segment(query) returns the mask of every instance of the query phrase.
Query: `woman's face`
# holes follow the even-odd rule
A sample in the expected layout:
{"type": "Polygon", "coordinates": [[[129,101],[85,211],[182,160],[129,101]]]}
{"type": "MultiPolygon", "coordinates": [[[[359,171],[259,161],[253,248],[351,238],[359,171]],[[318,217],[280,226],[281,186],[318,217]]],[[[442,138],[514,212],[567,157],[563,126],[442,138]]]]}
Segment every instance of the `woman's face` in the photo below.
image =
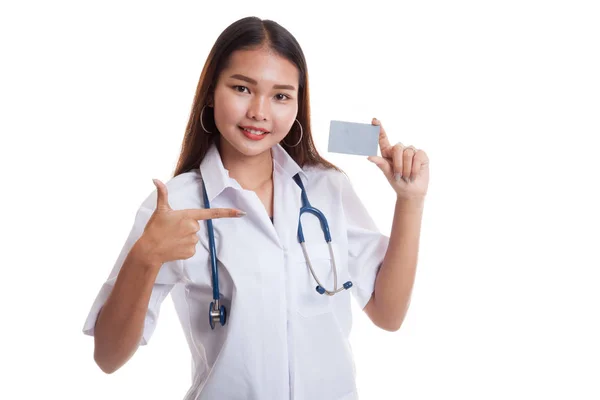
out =
{"type": "Polygon", "coordinates": [[[232,54],[227,68],[220,73],[214,93],[214,115],[216,125],[222,136],[221,145],[222,150],[252,157],[269,150],[287,135],[295,122],[298,109],[298,92],[299,72],[294,64],[266,49],[236,51],[232,54]],[[268,132],[263,134],[255,130],[268,132]]]}

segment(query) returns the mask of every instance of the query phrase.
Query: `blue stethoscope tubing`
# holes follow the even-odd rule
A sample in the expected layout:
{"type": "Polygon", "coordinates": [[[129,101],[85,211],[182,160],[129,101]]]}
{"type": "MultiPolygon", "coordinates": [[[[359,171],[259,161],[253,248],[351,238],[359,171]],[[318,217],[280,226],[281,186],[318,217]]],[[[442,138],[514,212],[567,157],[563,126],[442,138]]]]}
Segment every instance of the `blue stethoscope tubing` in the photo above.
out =
{"type": "MultiPolygon", "coordinates": [[[[316,290],[319,294],[325,294],[332,296],[343,290],[349,289],[353,285],[351,281],[345,282],[341,288],[337,288],[337,269],[331,243],[332,240],[327,220],[324,214],[319,210],[311,205],[309,201],[303,184],[298,173],[293,178],[301,189],[301,194],[302,206],[299,213],[297,236],[311,273],[317,283],[316,290]],[[324,288],[315,274],[306,249],[304,236],[302,228],[301,218],[303,213],[309,213],[314,215],[319,219],[325,240],[328,244],[331,257],[331,262],[334,273],[334,290],[329,291],[324,288]]],[[[225,325],[227,318],[227,312],[225,306],[219,304],[220,296],[215,242],[213,225],[211,219],[206,220],[208,232],[209,249],[212,273],[213,300],[209,306],[209,324],[213,330],[216,322],[225,325]]],[[[202,178],[204,207],[209,210],[210,206],[204,181],[202,178]]]]}
{"type": "MultiPolygon", "coordinates": [[[[207,224],[210,254],[210,258],[212,269],[213,302],[210,303],[209,308],[209,324],[213,330],[215,326],[215,322],[220,322],[221,326],[225,325],[227,317],[227,312],[225,306],[219,304],[220,297],[219,292],[218,270],[217,267],[216,250],[212,220],[207,218],[206,222],[207,224]]],[[[204,205],[205,209],[210,209],[210,205],[203,179],[202,180],[204,205]]]]}
{"type": "Polygon", "coordinates": [[[316,290],[319,294],[327,294],[331,296],[343,290],[346,290],[352,287],[352,282],[348,281],[344,283],[342,288],[337,289],[337,268],[335,264],[335,259],[331,243],[332,240],[327,220],[325,216],[321,211],[314,207],[312,207],[309,201],[303,184],[298,173],[293,178],[301,189],[301,195],[302,205],[299,212],[298,233],[298,240],[301,246],[313,277],[317,283],[316,290]],[[301,218],[304,213],[310,213],[314,215],[319,219],[325,240],[328,245],[331,258],[332,267],[334,274],[334,291],[327,291],[320,282],[313,270],[308,253],[306,249],[304,236],[302,228],[301,218]]]}

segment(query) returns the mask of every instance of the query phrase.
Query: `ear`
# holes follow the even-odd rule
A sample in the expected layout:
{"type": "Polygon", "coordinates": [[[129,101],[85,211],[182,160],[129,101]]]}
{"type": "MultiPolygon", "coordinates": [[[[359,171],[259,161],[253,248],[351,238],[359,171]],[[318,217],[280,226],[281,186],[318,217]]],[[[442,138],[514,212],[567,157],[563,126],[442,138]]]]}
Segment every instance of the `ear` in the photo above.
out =
{"type": "Polygon", "coordinates": [[[211,86],[209,89],[209,92],[206,98],[206,105],[211,108],[215,107],[214,106],[214,91],[211,86]]]}

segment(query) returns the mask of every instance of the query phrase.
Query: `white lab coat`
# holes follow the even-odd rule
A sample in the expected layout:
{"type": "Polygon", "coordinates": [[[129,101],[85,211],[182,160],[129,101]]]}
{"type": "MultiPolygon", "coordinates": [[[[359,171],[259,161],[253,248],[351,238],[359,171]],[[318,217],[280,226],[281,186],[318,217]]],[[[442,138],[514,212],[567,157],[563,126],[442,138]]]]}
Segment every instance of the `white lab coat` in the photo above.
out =
{"type": "MultiPolygon", "coordinates": [[[[177,176],[166,182],[172,209],[203,208],[201,175],[204,179],[211,207],[239,209],[248,212],[244,218],[213,219],[219,274],[221,303],[227,307],[228,317],[225,326],[218,325],[211,331],[208,315],[209,305],[213,299],[207,230],[205,221],[200,221],[199,241],[194,257],[165,263],[158,274],[149,303],[141,345],[147,344],[156,326],[161,304],[167,295],[171,294],[193,358],[192,383],[185,399],[271,400],[357,399],[354,362],[348,339],[352,323],[351,294],[362,309],[368,302],[374,289],[376,274],[387,249],[389,238],[379,232],[345,175],[337,171],[312,166],[301,169],[280,145],[273,146],[274,184],[274,224],[269,218],[261,201],[253,191],[244,190],[225,170],[217,148],[213,145],[198,169],[177,176]],[[301,175],[310,203],[324,213],[329,223],[338,273],[338,287],[350,279],[354,286],[333,296],[319,295],[297,239],[298,216],[301,205],[301,190],[292,178],[297,172],[301,175]]],[[[139,207],[130,234],[111,272],[91,308],[83,329],[85,334],[93,335],[97,316],[108,296],[127,253],[140,236],[156,205],[156,190],[139,207]]],[[[330,263],[330,255],[318,219],[308,212],[301,217],[307,249],[316,273],[326,289],[333,290],[333,274],[330,263]]]]}

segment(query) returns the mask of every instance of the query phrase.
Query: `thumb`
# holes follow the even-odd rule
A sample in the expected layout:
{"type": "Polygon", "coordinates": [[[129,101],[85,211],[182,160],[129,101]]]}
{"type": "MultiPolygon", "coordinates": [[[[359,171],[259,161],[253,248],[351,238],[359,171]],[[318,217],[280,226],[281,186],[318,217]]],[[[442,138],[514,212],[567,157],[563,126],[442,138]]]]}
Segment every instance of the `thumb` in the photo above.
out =
{"type": "Polygon", "coordinates": [[[168,202],[168,191],[166,185],[158,179],[153,179],[153,183],[154,183],[157,189],[157,205],[156,210],[172,210],[168,202]]]}
{"type": "Polygon", "coordinates": [[[375,156],[370,156],[369,155],[368,160],[377,165],[378,168],[383,172],[386,177],[386,178],[391,179],[393,173],[391,164],[384,158],[383,157],[375,156]]]}

